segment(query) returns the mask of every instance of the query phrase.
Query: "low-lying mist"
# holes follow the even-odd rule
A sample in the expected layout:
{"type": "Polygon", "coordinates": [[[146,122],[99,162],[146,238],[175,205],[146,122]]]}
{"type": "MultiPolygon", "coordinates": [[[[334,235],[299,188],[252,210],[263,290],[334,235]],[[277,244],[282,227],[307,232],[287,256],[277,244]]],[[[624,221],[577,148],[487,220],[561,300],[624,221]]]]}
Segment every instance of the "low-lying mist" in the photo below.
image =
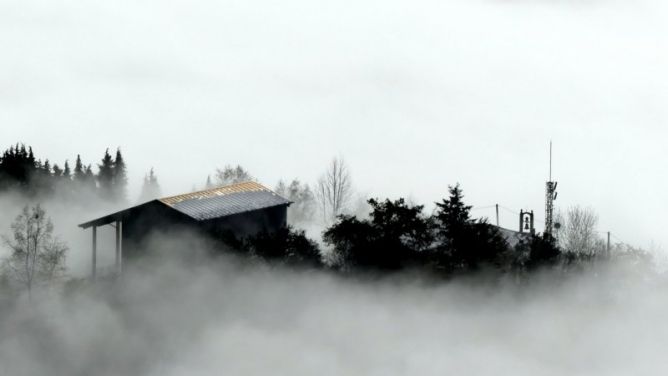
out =
{"type": "Polygon", "coordinates": [[[62,291],[45,292],[0,308],[0,375],[438,375],[456,374],[473,375],[502,374],[527,375],[596,375],[663,374],[668,368],[664,353],[668,329],[663,323],[668,312],[666,280],[649,270],[641,270],[624,265],[606,265],[565,277],[543,272],[524,282],[492,280],[484,276],[459,278],[446,283],[410,273],[362,278],[315,270],[297,269],[223,256],[209,258],[202,246],[194,247],[181,237],[152,244],[153,256],[127,267],[120,281],[102,281],[94,285],[70,282],[62,291]]]}

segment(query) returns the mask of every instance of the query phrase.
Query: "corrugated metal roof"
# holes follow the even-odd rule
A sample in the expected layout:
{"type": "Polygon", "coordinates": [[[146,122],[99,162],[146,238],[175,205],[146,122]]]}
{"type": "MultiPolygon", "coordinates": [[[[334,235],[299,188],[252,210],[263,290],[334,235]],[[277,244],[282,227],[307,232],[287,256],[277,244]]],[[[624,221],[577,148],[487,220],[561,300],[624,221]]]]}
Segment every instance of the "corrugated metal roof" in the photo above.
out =
{"type": "Polygon", "coordinates": [[[233,193],[244,192],[251,192],[258,191],[273,192],[257,182],[249,181],[250,182],[245,182],[194,192],[160,199],[159,200],[164,203],[171,206],[179,202],[189,200],[216,197],[233,193]]]}
{"type": "Polygon", "coordinates": [[[160,201],[181,212],[197,220],[204,220],[246,212],[270,207],[290,204],[290,202],[260,184],[256,182],[245,182],[236,184],[160,199],[160,201]]]}
{"type": "Polygon", "coordinates": [[[206,220],[250,211],[263,209],[276,206],[289,205],[290,201],[285,199],[257,182],[244,182],[236,184],[154,200],[140,205],[81,224],[80,227],[85,228],[104,225],[123,218],[131,210],[159,202],[197,220],[206,220]]]}

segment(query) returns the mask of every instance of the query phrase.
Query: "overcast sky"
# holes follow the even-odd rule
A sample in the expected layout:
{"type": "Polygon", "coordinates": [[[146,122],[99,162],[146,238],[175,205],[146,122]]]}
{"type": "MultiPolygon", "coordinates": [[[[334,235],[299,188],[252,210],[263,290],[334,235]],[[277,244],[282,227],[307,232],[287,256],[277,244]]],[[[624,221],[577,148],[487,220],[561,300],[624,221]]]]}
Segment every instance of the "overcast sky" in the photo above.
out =
{"type": "MultiPolygon", "coordinates": [[[[667,6],[658,0],[596,1],[357,0],[211,1],[64,1],[0,0],[0,148],[19,141],[33,145],[38,155],[59,163],[80,153],[89,164],[99,161],[105,148],[121,146],[129,164],[132,194],[137,195],[143,174],[153,165],[166,193],[179,193],[201,184],[217,165],[241,164],[270,187],[280,178],[298,177],[312,183],[333,155],[343,155],[350,165],[357,189],[370,195],[384,197],[410,196],[419,202],[431,203],[445,196],[447,185],[461,182],[469,203],[481,207],[498,203],[515,210],[534,209],[543,220],[549,139],[555,142],[554,178],[559,182],[558,206],[591,205],[601,216],[601,231],[611,230],[617,238],[644,246],[668,244],[668,235],[663,234],[664,193],[668,192],[665,151],[668,89],[667,6]]],[[[518,219],[502,211],[502,224],[512,228],[518,219]]],[[[478,210],[476,214],[493,216],[493,210],[478,210]]]]}

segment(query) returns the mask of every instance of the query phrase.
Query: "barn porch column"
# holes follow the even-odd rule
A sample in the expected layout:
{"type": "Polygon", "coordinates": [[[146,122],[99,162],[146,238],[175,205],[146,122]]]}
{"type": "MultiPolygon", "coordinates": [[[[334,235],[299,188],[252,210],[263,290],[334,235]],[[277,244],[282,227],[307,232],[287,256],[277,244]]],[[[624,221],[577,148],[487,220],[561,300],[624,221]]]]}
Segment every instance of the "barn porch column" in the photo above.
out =
{"type": "Polygon", "coordinates": [[[115,229],[116,231],[116,236],[115,269],[117,274],[120,274],[122,270],[122,221],[116,221],[115,229]]]}
{"type": "Polygon", "coordinates": [[[97,226],[92,226],[92,270],[91,277],[94,282],[96,279],[96,274],[97,242],[97,226]]]}
{"type": "MultiPolygon", "coordinates": [[[[118,274],[120,274],[122,270],[122,233],[123,223],[120,219],[114,222],[116,223],[108,224],[115,229],[115,258],[114,271],[118,274]]],[[[91,279],[95,282],[97,275],[97,230],[99,226],[95,225],[92,225],[92,262],[91,279]]]]}

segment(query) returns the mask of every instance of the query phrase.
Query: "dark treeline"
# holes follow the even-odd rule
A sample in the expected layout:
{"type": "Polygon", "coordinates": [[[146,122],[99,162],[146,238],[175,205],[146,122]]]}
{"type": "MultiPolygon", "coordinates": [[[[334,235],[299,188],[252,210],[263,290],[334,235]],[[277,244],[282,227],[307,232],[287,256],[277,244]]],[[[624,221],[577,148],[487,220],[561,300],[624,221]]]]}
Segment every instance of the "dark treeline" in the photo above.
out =
{"type": "Polygon", "coordinates": [[[411,205],[403,199],[382,201],[375,199],[368,200],[371,210],[367,218],[363,219],[353,215],[340,215],[337,221],[323,231],[323,239],[329,253],[323,253],[316,243],[306,237],[304,232],[290,228],[271,234],[266,233],[245,239],[228,242],[236,250],[271,261],[302,264],[317,265],[347,272],[390,272],[406,270],[422,270],[431,274],[447,277],[467,273],[492,270],[504,273],[523,273],[540,267],[553,265],[560,260],[560,251],[553,237],[541,235],[526,235],[520,242],[511,247],[496,227],[490,224],[484,219],[473,219],[470,214],[471,206],[464,205],[462,189],[458,185],[449,188],[449,196],[437,204],[437,209],[432,216],[423,215],[423,205],[411,205]]]}
{"type": "Polygon", "coordinates": [[[120,149],[116,149],[115,158],[106,150],[101,160],[96,166],[97,172],[93,170],[93,165],[84,163],[78,154],[73,165],[67,160],[61,165],[56,163],[52,164],[48,159],[37,158],[32,147],[21,144],[16,144],[3,152],[0,158],[0,191],[14,190],[32,197],[47,197],[57,192],[67,198],[75,199],[83,193],[95,193],[104,200],[114,202],[122,202],[127,200],[127,168],[120,149]]]}
{"type": "MultiPolygon", "coordinates": [[[[424,205],[415,205],[403,199],[368,199],[364,210],[350,210],[353,195],[348,169],[342,159],[337,159],[319,181],[314,194],[308,185],[296,179],[289,183],[279,182],[275,191],[294,202],[289,214],[290,222],[309,227],[320,217],[324,228],[320,244],[308,238],[303,230],[288,227],[272,233],[260,233],[255,236],[239,239],[230,234],[211,234],[225,243],[224,248],[249,257],[269,262],[325,268],[350,273],[373,271],[385,273],[409,270],[419,270],[432,275],[447,277],[489,270],[516,275],[555,265],[576,266],[589,265],[602,254],[600,241],[580,234],[589,234],[595,226],[595,216],[587,211],[570,211],[565,232],[556,233],[557,239],[545,234],[523,234],[508,238],[486,220],[471,218],[471,206],[465,204],[463,192],[459,185],[452,186],[431,215],[424,214],[424,205]]],[[[61,166],[36,158],[32,148],[18,143],[6,150],[0,158],[0,191],[19,191],[33,198],[46,198],[55,194],[76,200],[85,192],[107,202],[127,202],[127,166],[119,148],[113,157],[107,148],[93,172],[93,165],[84,163],[78,154],[73,167],[67,160],[61,166]]],[[[224,185],[253,179],[252,175],[240,166],[228,166],[215,172],[215,184],[224,185]]],[[[156,198],[161,192],[153,169],[145,176],[140,201],[156,198]]],[[[642,256],[646,253],[632,250],[618,253],[642,256]]],[[[207,186],[214,185],[209,177],[207,186]]]]}

